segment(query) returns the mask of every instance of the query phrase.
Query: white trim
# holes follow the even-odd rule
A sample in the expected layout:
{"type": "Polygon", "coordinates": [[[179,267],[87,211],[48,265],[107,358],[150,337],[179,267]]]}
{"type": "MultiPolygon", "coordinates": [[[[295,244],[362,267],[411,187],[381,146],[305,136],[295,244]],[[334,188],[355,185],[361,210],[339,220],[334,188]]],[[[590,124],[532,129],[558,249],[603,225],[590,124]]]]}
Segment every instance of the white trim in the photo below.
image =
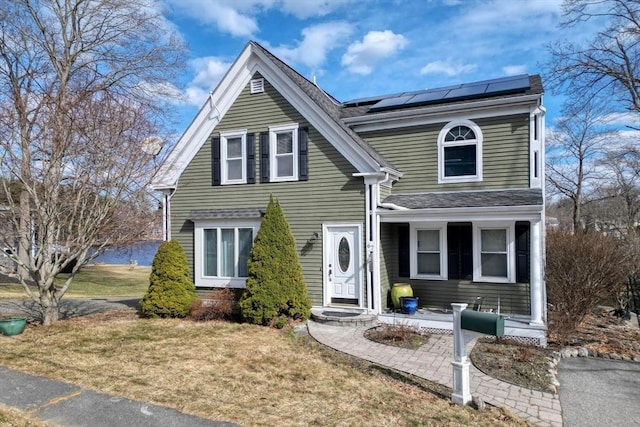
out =
{"type": "Polygon", "coordinates": [[[515,260],[516,256],[515,247],[515,220],[508,222],[473,222],[473,282],[480,282],[503,283],[515,283],[515,273],[516,269],[515,260]],[[481,234],[483,230],[505,230],[507,267],[507,277],[491,276],[486,276],[482,274],[481,258],[482,252],[482,243],[481,234]]]}
{"type": "Polygon", "coordinates": [[[488,221],[514,221],[518,220],[527,221],[539,220],[543,210],[543,205],[533,205],[529,206],[503,206],[489,207],[441,208],[398,210],[391,210],[379,209],[377,211],[381,218],[381,222],[397,223],[400,222],[440,222],[444,221],[451,222],[488,221]]]}
{"type": "Polygon", "coordinates": [[[355,243],[358,248],[359,256],[356,260],[354,256],[354,265],[358,270],[357,277],[359,289],[357,293],[358,297],[358,308],[364,308],[364,289],[365,284],[363,278],[363,263],[362,223],[322,223],[323,240],[322,269],[323,285],[323,306],[331,306],[331,290],[329,284],[327,267],[329,259],[329,251],[333,250],[329,237],[330,228],[337,228],[344,227],[357,228],[356,237],[358,241],[355,243]]]}
{"type": "Polygon", "coordinates": [[[269,142],[270,182],[276,182],[297,181],[299,180],[298,159],[299,155],[298,138],[298,130],[299,126],[296,122],[291,124],[272,126],[269,127],[269,142]],[[292,137],[292,150],[291,154],[292,160],[292,175],[290,176],[279,177],[277,174],[277,135],[281,133],[291,133],[292,137]]]}
{"type": "Polygon", "coordinates": [[[545,132],[544,125],[544,117],[545,113],[543,108],[537,107],[530,112],[529,122],[530,130],[530,134],[529,138],[530,142],[530,188],[542,188],[544,179],[544,136],[545,132]]]}
{"type": "Polygon", "coordinates": [[[487,100],[458,104],[446,104],[413,109],[408,109],[346,118],[342,121],[351,127],[357,132],[366,132],[424,125],[446,122],[453,119],[476,119],[529,113],[532,104],[538,105],[543,95],[537,94],[517,97],[487,100]]]}
{"type": "Polygon", "coordinates": [[[443,127],[439,133],[437,141],[438,157],[438,184],[468,182],[480,182],[483,178],[483,135],[479,126],[475,123],[466,119],[454,120],[449,122],[443,127]],[[476,162],[475,167],[476,171],[476,175],[467,175],[445,176],[445,150],[451,147],[470,146],[474,145],[476,149],[476,162]],[[460,126],[467,127],[475,133],[475,139],[471,140],[449,141],[445,141],[447,134],[454,128],[460,126]]]}
{"type": "MultiPolygon", "coordinates": [[[[259,220],[233,219],[222,219],[218,220],[194,220],[194,273],[195,285],[199,287],[221,287],[244,288],[246,283],[246,278],[238,277],[204,276],[204,229],[224,229],[234,228],[236,237],[234,243],[236,246],[235,256],[237,257],[238,253],[237,248],[238,243],[237,234],[237,229],[242,228],[252,228],[254,240],[261,224],[259,220]]],[[[220,239],[218,236],[218,245],[220,245],[220,239]]],[[[221,254],[220,249],[217,254],[221,254]]]]}
{"type": "Polygon", "coordinates": [[[315,129],[341,153],[358,172],[379,172],[381,165],[368,153],[356,144],[347,132],[331,117],[318,107],[317,103],[309,97],[269,58],[252,42],[249,42],[227,72],[181,137],[159,169],[153,179],[152,188],[158,190],[176,187],[179,177],[207,140],[220,121],[226,114],[256,72],[260,73],[315,129]]]}
{"type": "Polygon", "coordinates": [[[247,161],[246,142],[246,138],[247,130],[239,130],[235,131],[220,132],[220,161],[221,185],[240,184],[245,184],[247,175],[246,165],[247,161]],[[241,138],[241,179],[228,179],[227,177],[229,172],[227,163],[228,159],[228,139],[233,139],[236,138],[241,138]]]}
{"type": "Polygon", "coordinates": [[[446,240],[447,238],[447,223],[443,222],[414,222],[410,224],[410,279],[438,280],[446,280],[448,277],[447,252],[446,240]],[[418,244],[417,233],[422,230],[435,230],[439,232],[440,275],[424,274],[419,274],[417,270],[418,260],[418,244]]]}

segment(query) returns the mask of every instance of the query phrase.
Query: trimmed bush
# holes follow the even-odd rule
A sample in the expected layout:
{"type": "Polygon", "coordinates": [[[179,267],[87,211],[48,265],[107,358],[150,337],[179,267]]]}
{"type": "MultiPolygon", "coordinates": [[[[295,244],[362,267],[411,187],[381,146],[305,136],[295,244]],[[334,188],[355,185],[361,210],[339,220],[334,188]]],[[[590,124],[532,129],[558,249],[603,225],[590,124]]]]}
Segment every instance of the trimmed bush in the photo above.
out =
{"type": "Polygon", "coordinates": [[[196,298],[195,287],[190,278],[188,263],[182,246],[175,240],[163,242],[159,247],[153,261],[149,287],[141,303],[141,312],[143,316],[153,318],[165,318],[184,317],[188,314],[189,308],[196,298]]]}
{"type": "Polygon", "coordinates": [[[243,319],[249,323],[274,326],[279,328],[284,327],[289,320],[309,319],[311,303],[307,295],[307,290],[297,252],[294,238],[279,202],[270,196],[269,203],[259,231],[255,239],[248,262],[248,276],[245,289],[239,302],[240,313],[243,319]]]}

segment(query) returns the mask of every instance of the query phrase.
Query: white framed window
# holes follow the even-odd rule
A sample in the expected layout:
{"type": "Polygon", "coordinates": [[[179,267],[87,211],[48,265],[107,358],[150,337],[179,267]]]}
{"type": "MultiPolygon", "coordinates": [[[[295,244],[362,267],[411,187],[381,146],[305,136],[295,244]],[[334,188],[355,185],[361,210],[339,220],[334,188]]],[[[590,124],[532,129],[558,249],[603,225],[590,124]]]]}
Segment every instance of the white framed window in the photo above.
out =
{"type": "Polygon", "coordinates": [[[255,236],[259,227],[259,223],[251,221],[234,221],[230,220],[225,222],[196,222],[194,231],[195,249],[194,257],[196,274],[195,275],[196,286],[229,287],[244,287],[248,273],[247,263],[255,236]]]}
{"type": "Polygon", "coordinates": [[[410,232],[410,256],[411,278],[443,280],[447,278],[446,247],[446,224],[442,223],[416,223],[411,225],[410,232]]]}
{"type": "Polygon", "coordinates": [[[291,125],[273,126],[269,128],[270,158],[270,182],[298,180],[298,124],[289,124],[291,125]]]}
{"type": "Polygon", "coordinates": [[[244,184],[247,180],[246,162],[247,157],[246,148],[246,130],[239,131],[225,132],[220,134],[221,157],[221,184],[244,184]]]}
{"type": "Polygon", "coordinates": [[[486,224],[480,223],[474,225],[474,249],[473,253],[474,263],[474,281],[484,281],[506,283],[515,283],[515,232],[513,224],[486,224]]]}
{"type": "Polygon", "coordinates": [[[440,132],[438,138],[438,183],[472,182],[482,181],[483,166],[482,163],[482,146],[483,136],[479,126],[468,120],[458,120],[448,123],[440,132]]]}

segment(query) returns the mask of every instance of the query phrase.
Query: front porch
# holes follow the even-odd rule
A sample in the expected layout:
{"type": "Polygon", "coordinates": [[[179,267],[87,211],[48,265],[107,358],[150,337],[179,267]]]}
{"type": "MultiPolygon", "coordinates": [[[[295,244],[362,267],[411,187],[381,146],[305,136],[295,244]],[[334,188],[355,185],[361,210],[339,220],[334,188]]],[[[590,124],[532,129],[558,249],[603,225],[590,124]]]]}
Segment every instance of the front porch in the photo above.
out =
{"type": "MultiPolygon", "coordinates": [[[[377,315],[368,313],[366,309],[334,307],[312,307],[312,319],[320,323],[330,324],[338,326],[373,326],[377,323],[398,324],[413,326],[436,334],[452,334],[453,326],[453,314],[451,309],[427,308],[419,308],[415,314],[409,315],[389,310],[383,312],[377,315]]],[[[547,343],[546,334],[546,326],[529,324],[530,320],[527,316],[515,315],[505,315],[505,337],[527,344],[546,347],[547,343]]]]}

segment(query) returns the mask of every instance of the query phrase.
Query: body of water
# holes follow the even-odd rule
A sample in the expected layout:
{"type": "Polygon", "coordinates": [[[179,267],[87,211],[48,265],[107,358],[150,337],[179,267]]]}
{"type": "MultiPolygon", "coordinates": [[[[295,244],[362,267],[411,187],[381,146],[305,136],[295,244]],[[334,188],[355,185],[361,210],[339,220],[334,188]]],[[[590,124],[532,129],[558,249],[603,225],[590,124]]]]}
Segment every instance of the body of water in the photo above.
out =
{"type": "Polygon", "coordinates": [[[136,261],[139,266],[151,266],[157,250],[162,241],[153,241],[145,241],[139,242],[123,247],[110,247],[102,254],[92,261],[94,263],[117,264],[129,264],[136,261]]]}

